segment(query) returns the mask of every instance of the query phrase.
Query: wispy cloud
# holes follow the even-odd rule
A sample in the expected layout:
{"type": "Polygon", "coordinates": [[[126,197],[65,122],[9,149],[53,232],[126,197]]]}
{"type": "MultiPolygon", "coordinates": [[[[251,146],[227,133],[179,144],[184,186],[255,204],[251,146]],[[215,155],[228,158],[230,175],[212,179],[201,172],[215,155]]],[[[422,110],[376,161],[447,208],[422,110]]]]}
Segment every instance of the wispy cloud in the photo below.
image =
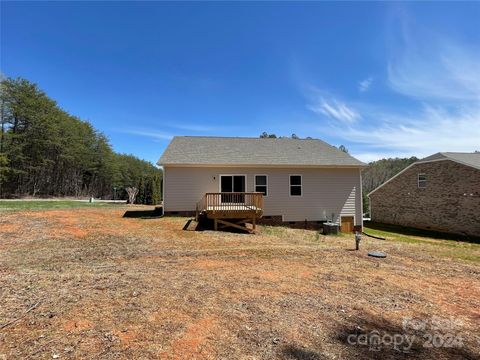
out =
{"type": "Polygon", "coordinates": [[[167,127],[177,130],[182,130],[190,132],[194,132],[207,133],[217,131],[219,130],[219,128],[214,126],[201,125],[185,124],[175,124],[167,127]]]}
{"type": "Polygon", "coordinates": [[[369,77],[363,80],[358,83],[358,90],[363,93],[364,92],[368,91],[373,81],[373,78],[371,77],[369,77]]]}
{"type": "Polygon", "coordinates": [[[162,140],[169,140],[175,136],[169,133],[156,131],[145,129],[121,129],[117,131],[119,132],[134,135],[153,138],[153,139],[162,140]]]}
{"type": "Polygon", "coordinates": [[[442,55],[437,52],[438,58],[433,58],[430,56],[422,56],[418,54],[408,52],[401,60],[390,62],[388,66],[388,81],[392,89],[405,95],[426,99],[457,100],[480,100],[480,63],[472,59],[480,59],[480,52],[469,54],[459,49],[447,46],[445,46],[442,55]]]}
{"type": "Polygon", "coordinates": [[[380,120],[376,125],[359,124],[358,126],[338,129],[339,136],[356,144],[362,149],[363,159],[370,158],[375,154],[380,158],[387,156],[412,156],[423,157],[439,151],[465,151],[470,152],[480,148],[480,107],[465,108],[450,110],[443,107],[434,107],[426,105],[419,111],[407,116],[387,112],[383,113],[376,112],[374,116],[380,120]]]}
{"type": "Polygon", "coordinates": [[[388,83],[393,90],[407,96],[419,98],[424,100],[479,101],[480,97],[480,46],[476,45],[466,45],[455,41],[444,34],[434,33],[417,25],[413,26],[413,20],[407,12],[400,12],[395,29],[399,33],[390,52],[390,58],[388,62],[388,83]]]}
{"type": "Polygon", "coordinates": [[[335,99],[327,99],[323,97],[320,97],[316,99],[315,103],[307,105],[308,109],[319,115],[323,115],[335,120],[345,123],[351,124],[355,122],[360,118],[360,114],[352,108],[345,103],[335,99]]]}
{"type": "Polygon", "coordinates": [[[137,128],[129,127],[121,129],[116,129],[115,131],[123,133],[151,138],[160,141],[172,139],[174,136],[193,135],[210,135],[230,133],[239,129],[232,127],[219,127],[204,125],[195,125],[186,123],[182,124],[169,124],[157,126],[165,130],[161,131],[145,127],[137,128]]]}
{"type": "MultiPolygon", "coordinates": [[[[432,32],[411,21],[407,12],[401,12],[400,20],[394,24],[397,34],[390,39],[390,52],[386,62],[387,77],[385,81],[399,101],[392,96],[388,103],[382,104],[357,101],[343,97],[342,101],[336,100],[339,96],[333,96],[325,92],[318,93],[315,102],[307,93],[308,108],[316,113],[340,121],[317,124],[318,134],[325,134],[326,127],[337,142],[347,144],[351,152],[363,161],[371,161],[386,157],[424,157],[440,151],[460,151],[471,152],[480,149],[480,61],[480,47],[476,44],[460,42],[432,32]]],[[[368,91],[372,83],[372,78],[368,77],[358,83],[358,91],[363,92],[368,91]]]]}

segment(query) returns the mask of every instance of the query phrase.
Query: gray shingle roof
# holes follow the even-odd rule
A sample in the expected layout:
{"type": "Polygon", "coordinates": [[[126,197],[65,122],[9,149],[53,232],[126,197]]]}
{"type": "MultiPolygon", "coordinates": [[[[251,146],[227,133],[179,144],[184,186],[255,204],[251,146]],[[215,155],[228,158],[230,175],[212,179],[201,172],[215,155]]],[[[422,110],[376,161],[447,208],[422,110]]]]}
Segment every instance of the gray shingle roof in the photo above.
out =
{"type": "Polygon", "coordinates": [[[435,160],[442,160],[446,159],[458,162],[463,164],[469,166],[480,169],[480,153],[453,152],[440,152],[422,159],[418,162],[430,161],[435,160]]]}
{"type": "Polygon", "coordinates": [[[480,170],[480,153],[449,152],[439,152],[424,158],[410,165],[367,194],[369,196],[376,191],[411,167],[415,166],[417,164],[430,161],[441,160],[449,160],[454,161],[480,170]]]}
{"type": "Polygon", "coordinates": [[[312,139],[298,139],[282,138],[278,139],[262,138],[218,137],[201,137],[179,136],[173,138],[158,162],[159,165],[216,165],[275,166],[309,166],[358,167],[365,166],[365,164],[332,146],[320,140],[312,139]]]}

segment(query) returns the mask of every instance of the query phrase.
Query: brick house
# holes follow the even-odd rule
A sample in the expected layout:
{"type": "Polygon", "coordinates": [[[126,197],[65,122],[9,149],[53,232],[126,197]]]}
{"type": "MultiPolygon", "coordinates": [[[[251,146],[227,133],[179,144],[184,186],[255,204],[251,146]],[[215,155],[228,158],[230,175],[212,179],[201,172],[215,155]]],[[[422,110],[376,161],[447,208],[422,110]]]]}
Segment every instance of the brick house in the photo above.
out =
{"type": "Polygon", "coordinates": [[[412,164],[402,171],[369,193],[372,221],[382,223],[391,224],[471,236],[480,237],[480,153],[464,153],[442,152],[430,156],[412,164]]]}

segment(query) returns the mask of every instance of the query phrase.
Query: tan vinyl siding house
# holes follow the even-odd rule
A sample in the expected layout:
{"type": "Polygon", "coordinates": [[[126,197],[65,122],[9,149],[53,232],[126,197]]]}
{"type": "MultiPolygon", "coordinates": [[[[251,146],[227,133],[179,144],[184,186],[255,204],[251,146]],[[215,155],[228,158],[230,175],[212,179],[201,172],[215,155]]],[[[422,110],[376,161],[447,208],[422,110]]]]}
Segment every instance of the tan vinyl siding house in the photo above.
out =
{"type": "Polygon", "coordinates": [[[226,190],[246,192],[267,191],[263,198],[263,220],[273,219],[284,222],[312,222],[332,220],[339,223],[347,217],[352,217],[354,225],[358,228],[362,227],[362,214],[361,171],[364,164],[338,149],[319,140],[197,137],[175,137],[158,162],[164,169],[164,210],[166,214],[189,214],[195,211],[196,204],[207,193],[222,193],[226,190]],[[236,181],[237,189],[230,189],[230,184],[236,181]]]}

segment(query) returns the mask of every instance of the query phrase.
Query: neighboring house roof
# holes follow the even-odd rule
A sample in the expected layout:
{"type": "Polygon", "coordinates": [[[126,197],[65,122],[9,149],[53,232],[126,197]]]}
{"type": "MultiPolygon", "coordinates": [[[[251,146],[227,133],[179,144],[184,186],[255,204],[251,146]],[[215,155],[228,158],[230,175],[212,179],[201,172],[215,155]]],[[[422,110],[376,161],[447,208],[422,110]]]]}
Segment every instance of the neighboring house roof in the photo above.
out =
{"type": "Polygon", "coordinates": [[[306,166],[329,167],[363,167],[365,164],[346,153],[320,140],[312,139],[264,138],[218,137],[205,137],[179,136],[173,138],[158,162],[159,165],[226,166],[306,166]]]}
{"type": "Polygon", "coordinates": [[[411,164],[388,180],[367,194],[368,197],[373,193],[398,176],[413,166],[418,164],[432,162],[449,160],[471,167],[475,168],[480,170],[480,153],[478,152],[473,153],[459,152],[439,152],[424,158],[411,164]]]}
{"type": "Polygon", "coordinates": [[[451,160],[475,168],[480,169],[480,152],[475,153],[453,152],[441,152],[434,154],[418,161],[419,163],[424,162],[444,160],[451,160]]]}

